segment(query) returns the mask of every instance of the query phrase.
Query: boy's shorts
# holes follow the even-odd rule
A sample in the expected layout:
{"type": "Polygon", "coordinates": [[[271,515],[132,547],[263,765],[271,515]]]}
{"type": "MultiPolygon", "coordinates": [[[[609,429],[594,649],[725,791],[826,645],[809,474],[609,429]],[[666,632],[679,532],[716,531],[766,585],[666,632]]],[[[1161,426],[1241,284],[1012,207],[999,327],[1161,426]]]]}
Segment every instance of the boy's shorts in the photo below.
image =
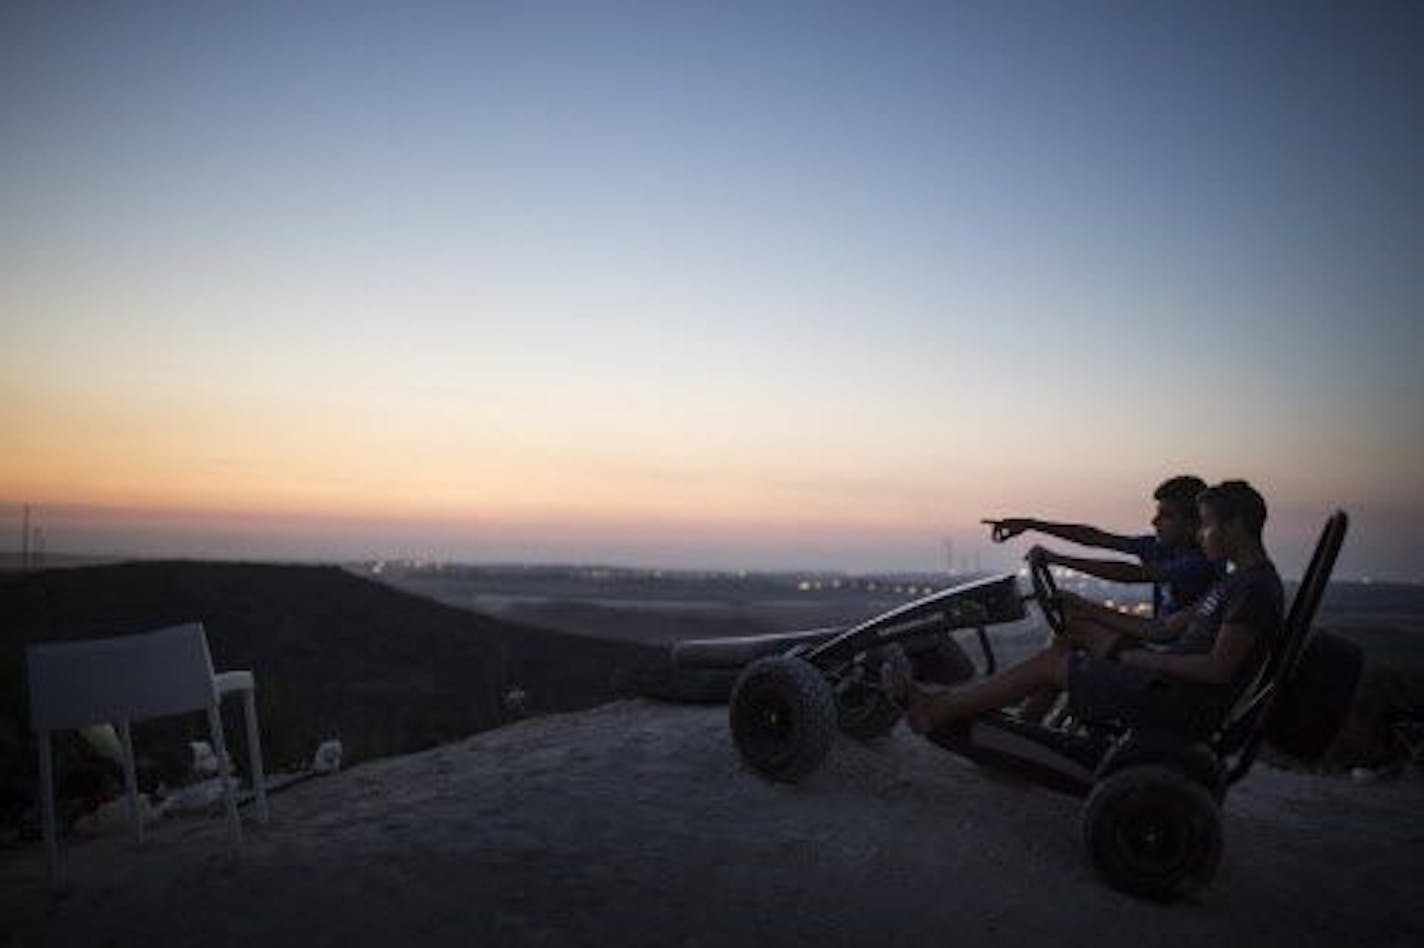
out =
{"type": "Polygon", "coordinates": [[[1219,725],[1227,709],[1224,694],[1220,688],[1177,681],[1152,670],[1125,664],[1110,658],[1098,658],[1075,651],[1069,658],[1067,687],[1070,711],[1080,720],[1097,723],[1119,723],[1128,726],[1166,730],[1191,739],[1206,737],[1219,725]]]}

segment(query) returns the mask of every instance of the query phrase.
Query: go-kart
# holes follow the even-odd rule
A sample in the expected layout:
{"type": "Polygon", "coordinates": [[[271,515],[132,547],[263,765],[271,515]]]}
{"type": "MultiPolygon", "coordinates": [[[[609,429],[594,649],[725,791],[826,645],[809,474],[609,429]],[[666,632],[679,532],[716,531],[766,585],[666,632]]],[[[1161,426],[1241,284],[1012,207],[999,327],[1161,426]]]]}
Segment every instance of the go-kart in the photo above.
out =
{"type": "MultiPolygon", "coordinates": [[[[986,765],[1007,769],[1050,788],[1086,798],[1081,827],[1090,860],[1108,883],[1134,895],[1160,900],[1176,899],[1204,887],[1214,875],[1223,852],[1219,808],[1228,788],[1249,773],[1263,740],[1282,753],[1307,762],[1321,758],[1346,718],[1362,668],[1363,656],[1354,644],[1326,633],[1310,634],[1312,623],[1348,528],[1347,514],[1338,511],[1328,520],[1282,627],[1245,696],[1209,733],[1183,734],[1134,728],[1117,721],[1074,721],[1071,726],[1046,726],[996,710],[924,735],[939,747],[986,765]]],[[[1042,561],[1031,560],[1027,595],[1014,574],[1000,575],[940,591],[841,631],[821,629],[782,635],[684,641],[673,648],[675,667],[703,669],[741,667],[731,698],[729,716],[734,744],[746,765],[772,781],[795,782],[818,769],[839,731],[864,741],[887,733],[899,720],[900,710],[879,684],[882,663],[910,664],[912,674],[948,683],[995,671],[996,662],[987,627],[1025,618],[1027,600],[1035,601],[1051,629],[1066,628],[1053,574],[1042,561]],[[976,666],[951,632],[973,629],[983,658],[976,666]]]]}

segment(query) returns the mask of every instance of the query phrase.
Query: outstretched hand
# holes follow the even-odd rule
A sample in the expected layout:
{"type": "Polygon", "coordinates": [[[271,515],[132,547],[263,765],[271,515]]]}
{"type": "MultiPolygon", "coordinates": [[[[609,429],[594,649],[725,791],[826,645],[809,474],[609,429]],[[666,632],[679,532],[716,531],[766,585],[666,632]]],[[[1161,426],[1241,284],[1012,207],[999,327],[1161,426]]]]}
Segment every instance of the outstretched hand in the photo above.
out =
{"type": "Polygon", "coordinates": [[[1033,528],[1033,520],[1029,518],[1006,518],[1002,519],[985,519],[980,522],[991,527],[991,539],[996,543],[1001,543],[1013,538],[1028,530],[1033,528]]]}

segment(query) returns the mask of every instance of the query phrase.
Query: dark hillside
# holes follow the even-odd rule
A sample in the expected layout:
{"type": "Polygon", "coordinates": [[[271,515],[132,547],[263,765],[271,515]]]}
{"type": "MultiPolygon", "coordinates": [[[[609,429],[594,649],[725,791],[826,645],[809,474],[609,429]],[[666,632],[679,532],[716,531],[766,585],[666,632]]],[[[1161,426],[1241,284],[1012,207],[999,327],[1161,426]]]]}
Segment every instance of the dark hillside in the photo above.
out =
{"type": "MultiPolygon", "coordinates": [[[[250,668],[256,675],[265,755],[269,768],[291,768],[310,756],[319,739],[341,737],[348,761],[412,751],[503,723],[511,717],[503,696],[516,685],[528,693],[524,714],[591,706],[615,697],[623,668],[660,662],[661,652],[635,645],[603,641],[503,622],[370,582],[333,567],[181,562],[146,562],[0,576],[0,771],[5,773],[10,808],[18,803],[11,793],[30,794],[10,782],[19,773],[27,784],[35,767],[28,731],[23,647],[34,642],[129,634],[194,620],[204,623],[217,670],[250,668]]],[[[137,754],[161,765],[165,756],[186,754],[186,739],[206,737],[203,716],[135,725],[137,754]]],[[[244,761],[239,703],[225,709],[233,754],[244,761]]]]}

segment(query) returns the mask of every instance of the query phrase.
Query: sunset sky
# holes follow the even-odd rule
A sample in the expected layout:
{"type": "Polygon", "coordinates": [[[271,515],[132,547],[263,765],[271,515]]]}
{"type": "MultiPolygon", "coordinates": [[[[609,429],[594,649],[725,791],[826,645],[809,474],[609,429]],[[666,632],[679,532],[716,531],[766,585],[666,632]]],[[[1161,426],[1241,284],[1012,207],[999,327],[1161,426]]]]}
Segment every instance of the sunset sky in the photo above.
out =
{"type": "Polygon", "coordinates": [[[19,547],[20,504],[31,502],[52,551],[294,558],[409,556],[760,568],[932,569],[943,565],[943,536],[995,567],[1023,552],[984,544],[977,519],[1017,512],[1144,528],[1154,484],[1179,471],[1253,480],[1272,503],[1269,539],[1286,573],[1296,572],[1324,515],[1341,505],[1356,515],[1343,575],[1424,580],[1424,4],[972,3],[918,4],[489,3],[177,4],[3,4],[0,19],[0,553],[19,547]]]}

